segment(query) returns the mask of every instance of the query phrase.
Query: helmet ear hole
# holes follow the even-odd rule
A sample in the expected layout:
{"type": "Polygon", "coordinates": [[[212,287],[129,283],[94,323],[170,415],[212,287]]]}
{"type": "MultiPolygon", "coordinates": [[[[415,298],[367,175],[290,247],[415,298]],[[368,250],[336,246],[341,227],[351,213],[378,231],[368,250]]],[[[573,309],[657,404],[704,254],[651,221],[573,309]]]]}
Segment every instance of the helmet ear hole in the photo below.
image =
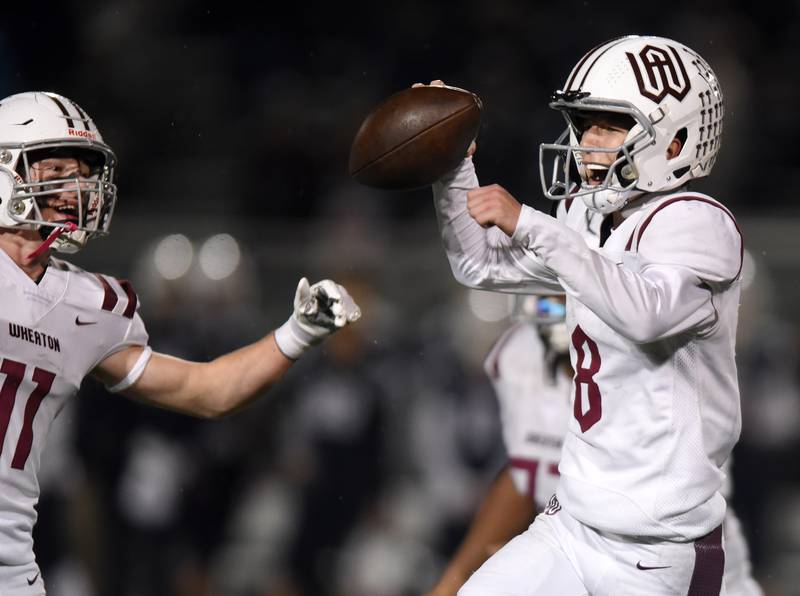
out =
{"type": "Polygon", "coordinates": [[[672,156],[673,158],[679,156],[682,152],[684,147],[685,147],[688,136],[688,132],[686,126],[677,131],[674,137],[676,139],[680,142],[680,149],[676,154],[672,156]]]}
{"type": "Polygon", "coordinates": [[[691,166],[686,166],[684,167],[683,167],[673,171],[673,176],[677,179],[681,177],[686,174],[689,170],[691,166]]]}
{"type": "MultiPolygon", "coordinates": [[[[682,152],[686,144],[686,140],[688,136],[688,132],[686,127],[682,127],[675,135],[673,139],[677,139],[680,143],[680,148],[676,154],[671,156],[670,159],[673,159],[679,156],[682,152]]],[[[684,166],[673,171],[672,173],[675,179],[681,178],[683,176],[690,170],[690,166],[684,166]]]]}

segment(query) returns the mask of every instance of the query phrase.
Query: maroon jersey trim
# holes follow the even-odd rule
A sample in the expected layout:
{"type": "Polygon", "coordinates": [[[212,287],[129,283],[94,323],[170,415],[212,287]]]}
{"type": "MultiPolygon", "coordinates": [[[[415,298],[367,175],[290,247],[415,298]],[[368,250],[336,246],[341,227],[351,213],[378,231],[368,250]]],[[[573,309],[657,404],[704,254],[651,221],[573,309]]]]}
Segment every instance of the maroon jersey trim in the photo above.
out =
{"type": "Polygon", "coordinates": [[[725,555],[721,540],[722,536],[722,527],[718,526],[715,530],[694,542],[695,558],[695,564],[687,596],[714,596],[720,594],[723,579],[725,555]]]}
{"type": "Polygon", "coordinates": [[[123,313],[123,316],[130,319],[134,314],[138,303],[138,299],[131,283],[127,280],[118,280],[118,282],[125,292],[128,299],[128,303],[123,313]]]}
{"type": "MultiPolygon", "coordinates": [[[[112,312],[120,300],[120,294],[112,286],[105,276],[97,273],[96,276],[101,283],[104,291],[104,296],[101,308],[106,311],[112,312]]],[[[138,302],[138,297],[131,283],[127,280],[116,280],[124,292],[127,299],[127,302],[122,313],[123,317],[131,319],[135,313],[138,302]]]]}
{"type": "Polygon", "coordinates": [[[117,294],[103,275],[97,274],[95,275],[99,280],[104,290],[104,297],[101,309],[111,312],[118,302],[118,296],[117,294]]]}
{"type": "Polygon", "coordinates": [[[644,233],[646,229],[655,215],[664,208],[674,203],[682,201],[697,201],[709,204],[720,209],[730,218],[737,230],[740,236],[740,265],[737,273],[734,278],[738,277],[742,270],[744,249],[743,235],[739,226],[734,216],[727,208],[713,200],[701,197],[687,195],[674,197],[665,201],[653,210],[639,227],[638,235],[634,229],[629,238],[625,248],[626,252],[632,249],[634,235],[636,235],[636,241],[637,251],[644,233]]]}

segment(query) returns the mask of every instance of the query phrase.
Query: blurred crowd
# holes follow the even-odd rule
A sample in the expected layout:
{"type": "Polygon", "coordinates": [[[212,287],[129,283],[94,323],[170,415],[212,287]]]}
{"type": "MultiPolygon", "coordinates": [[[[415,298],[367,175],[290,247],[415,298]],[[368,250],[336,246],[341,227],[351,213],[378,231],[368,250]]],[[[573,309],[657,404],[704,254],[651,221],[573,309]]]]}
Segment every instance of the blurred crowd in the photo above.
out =
{"type": "MultiPolygon", "coordinates": [[[[202,361],[256,338],[288,317],[294,284],[300,276],[335,278],[351,288],[366,316],[296,365],[279,389],[243,412],[218,422],[201,421],[127,402],[88,382],[55,424],[45,457],[36,538],[38,558],[52,596],[411,596],[430,586],[463,535],[473,511],[504,460],[496,401],[482,370],[482,358],[509,321],[506,297],[465,290],[452,279],[439,241],[428,191],[387,194],[359,187],[346,176],[349,143],[361,119],[378,100],[414,82],[440,78],[480,93],[486,107],[476,160],[483,181],[501,183],[532,206],[547,209],[539,192],[537,143],[555,138],[563,124],[546,102],[585,49],[616,35],[632,32],[672,36],[701,51],[719,74],[726,97],[726,130],[714,177],[707,184],[739,217],[748,249],[738,351],[743,411],[743,436],[734,453],[734,504],[751,544],[755,573],[770,596],[796,595],[800,554],[800,479],[794,459],[800,445],[799,284],[794,284],[800,265],[791,182],[797,166],[789,146],[800,121],[792,117],[796,90],[798,3],[775,0],[754,14],[746,2],[697,1],[629,6],[587,1],[545,4],[512,0],[488,2],[309,3],[257,8],[242,2],[64,1],[49,7],[17,2],[0,24],[0,96],[30,89],[54,90],[77,100],[94,118],[120,159],[120,199],[110,238],[92,243],[73,262],[131,280],[139,293],[153,348],[202,361]],[[237,260],[222,277],[200,267],[204,239],[220,233],[235,240],[237,260]],[[174,260],[188,250],[184,266],[174,260]]],[[[222,257],[232,252],[229,241],[218,246],[222,257]]]]}

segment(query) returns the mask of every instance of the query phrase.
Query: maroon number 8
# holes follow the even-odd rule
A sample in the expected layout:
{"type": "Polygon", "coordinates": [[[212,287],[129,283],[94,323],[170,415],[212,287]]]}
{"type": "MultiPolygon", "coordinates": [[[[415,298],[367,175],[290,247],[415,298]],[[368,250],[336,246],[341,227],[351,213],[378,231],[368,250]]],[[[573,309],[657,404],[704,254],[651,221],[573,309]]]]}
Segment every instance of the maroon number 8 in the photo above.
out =
{"type": "MultiPolygon", "coordinates": [[[[22,470],[30,454],[33,442],[33,421],[42,401],[50,391],[56,374],[37,367],[33,371],[32,379],[36,385],[29,397],[25,406],[23,423],[11,464],[12,468],[22,470]]],[[[0,368],[0,372],[5,373],[5,380],[0,391],[0,454],[2,454],[3,445],[15,403],[18,389],[24,378],[27,365],[8,359],[4,359],[0,368]]]]}
{"type": "Polygon", "coordinates": [[[598,386],[594,379],[594,375],[600,370],[601,360],[596,342],[586,335],[580,327],[576,326],[571,339],[577,355],[577,364],[575,372],[575,395],[573,413],[580,426],[582,432],[586,432],[599,421],[602,415],[602,397],[598,386]],[[587,387],[588,407],[584,412],[581,387],[583,385],[587,387]],[[589,367],[584,367],[585,356],[584,345],[588,346],[591,356],[591,363],[589,367]]]}

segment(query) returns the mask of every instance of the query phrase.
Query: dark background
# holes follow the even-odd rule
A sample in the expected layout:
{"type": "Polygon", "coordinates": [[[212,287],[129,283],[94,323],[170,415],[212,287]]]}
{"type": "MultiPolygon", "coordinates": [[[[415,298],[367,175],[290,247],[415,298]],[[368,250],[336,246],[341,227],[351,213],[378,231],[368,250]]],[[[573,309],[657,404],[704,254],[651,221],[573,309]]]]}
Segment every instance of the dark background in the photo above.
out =
{"type": "Polygon", "coordinates": [[[351,284],[367,315],[359,329],[301,361],[280,389],[245,413],[213,424],[129,404],[88,383],[51,438],[50,470],[45,472],[37,548],[51,594],[334,594],[388,596],[421,593],[432,581],[458,541],[483,491],[503,461],[496,407],[479,365],[487,347],[507,323],[504,299],[467,293],[452,280],[439,240],[428,191],[390,193],[361,188],[347,177],[348,146],[363,117],[379,100],[413,83],[438,78],[480,94],[485,107],[476,160],[482,183],[499,182],[522,200],[545,210],[538,177],[538,143],[556,139],[563,121],[546,103],[585,51],[607,39],[629,33],[671,36],[698,51],[715,68],[726,98],[726,120],[721,153],[711,179],[699,186],[733,209],[746,236],[750,285],[743,298],[739,360],[743,394],[744,430],[734,461],[735,504],[751,541],[756,574],[772,594],[796,594],[800,502],[795,461],[800,425],[796,337],[800,232],[797,219],[799,3],[704,1],[659,3],[487,1],[263,4],[148,0],[99,2],[73,1],[4,5],[0,33],[0,96],[28,90],[56,91],[78,101],[92,116],[119,158],[119,201],[110,238],[92,242],[74,262],[134,281],[155,349],[200,359],[211,358],[280,324],[288,314],[297,277],[333,277],[351,284]],[[235,274],[215,282],[197,264],[204,241],[219,232],[232,235],[242,252],[235,274]],[[154,264],[159,246],[174,254],[177,233],[194,250],[187,274],[167,280],[154,264]]]}

